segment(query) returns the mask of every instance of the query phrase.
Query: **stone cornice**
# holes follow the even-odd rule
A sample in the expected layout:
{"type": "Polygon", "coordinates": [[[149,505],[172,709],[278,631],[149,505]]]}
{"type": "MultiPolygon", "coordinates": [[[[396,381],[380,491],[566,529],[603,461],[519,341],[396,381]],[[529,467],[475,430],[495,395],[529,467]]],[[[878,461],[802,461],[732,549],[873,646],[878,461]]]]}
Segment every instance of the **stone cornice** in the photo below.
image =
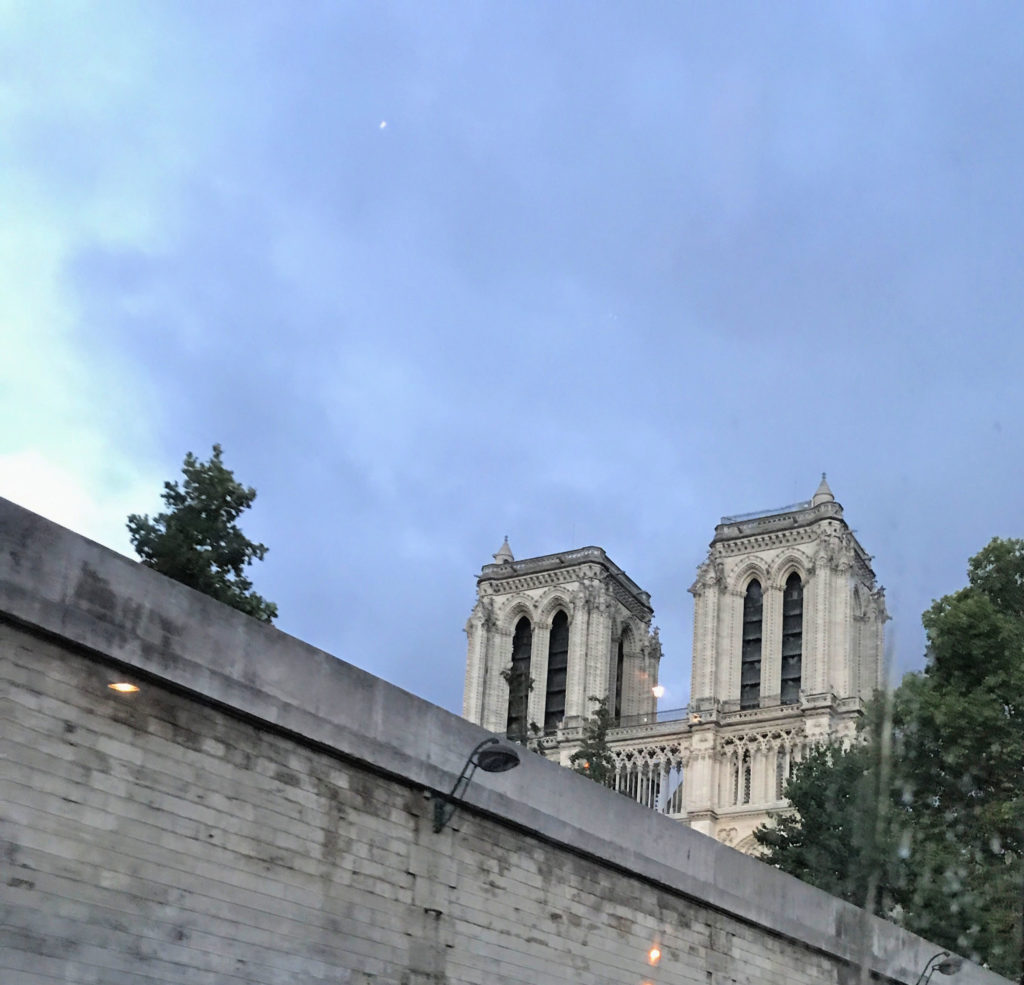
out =
{"type": "Polygon", "coordinates": [[[761,533],[754,535],[743,535],[742,539],[720,541],[716,539],[712,543],[715,556],[729,557],[735,555],[747,554],[753,551],[784,547],[798,544],[811,543],[817,539],[815,531],[806,527],[787,530],[780,530],[761,533]]]}
{"type": "Polygon", "coordinates": [[[842,507],[836,502],[825,502],[815,506],[804,504],[796,504],[796,509],[790,508],[777,513],[759,514],[750,514],[738,517],[723,517],[723,522],[716,526],[713,543],[717,543],[750,537],[755,534],[762,534],[808,526],[825,519],[832,518],[842,520],[843,514],[842,507]]]}
{"type": "MultiPolygon", "coordinates": [[[[833,526],[820,527],[823,521],[833,521],[838,524],[848,553],[846,563],[855,567],[859,579],[872,586],[875,582],[875,575],[871,566],[871,557],[860,544],[842,517],[842,510],[833,503],[825,503],[808,510],[794,513],[769,516],[759,519],[716,526],[715,536],[710,545],[710,559],[723,559],[804,544],[813,544],[830,538],[835,539],[837,532],[833,526]]],[[[701,588],[699,579],[690,591],[701,588]]]]}
{"type": "Polygon", "coordinates": [[[610,559],[601,547],[591,546],[571,551],[517,561],[484,565],[478,580],[478,588],[481,593],[502,594],[517,592],[525,589],[557,585],[603,575],[610,585],[611,593],[635,615],[647,622],[653,614],[649,593],[644,591],[610,559]]]}

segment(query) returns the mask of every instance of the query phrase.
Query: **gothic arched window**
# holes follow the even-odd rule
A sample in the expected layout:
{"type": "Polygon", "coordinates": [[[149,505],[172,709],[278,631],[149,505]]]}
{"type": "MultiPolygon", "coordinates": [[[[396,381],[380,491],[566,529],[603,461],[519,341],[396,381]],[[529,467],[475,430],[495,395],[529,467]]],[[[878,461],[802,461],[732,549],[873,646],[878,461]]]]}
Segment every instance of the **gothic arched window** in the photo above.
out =
{"type": "Polygon", "coordinates": [[[625,640],[623,635],[619,641],[617,651],[615,678],[614,700],[613,717],[615,722],[620,722],[622,711],[622,702],[624,671],[625,649],[625,640]]]}
{"type": "Polygon", "coordinates": [[[517,622],[514,632],[512,645],[511,666],[506,672],[509,689],[508,713],[506,731],[512,739],[525,739],[527,727],[528,699],[531,687],[530,669],[532,644],[532,627],[529,618],[524,616],[517,622]]]}
{"type": "Polygon", "coordinates": [[[750,752],[746,751],[743,755],[742,764],[742,804],[749,804],[751,800],[752,784],[752,765],[750,752]]]}
{"type": "Polygon", "coordinates": [[[545,732],[557,729],[565,714],[566,685],[569,641],[569,632],[568,617],[564,611],[559,610],[552,622],[549,640],[544,725],[545,732]]]}
{"type": "Polygon", "coordinates": [[[742,639],[740,709],[757,708],[759,703],[761,672],[763,596],[761,584],[755,579],[749,583],[744,599],[743,612],[742,639]]]}
{"type": "Polygon", "coordinates": [[[783,627],[781,673],[781,704],[798,704],[802,673],[803,588],[800,577],[794,572],[787,580],[783,595],[783,627]]]}

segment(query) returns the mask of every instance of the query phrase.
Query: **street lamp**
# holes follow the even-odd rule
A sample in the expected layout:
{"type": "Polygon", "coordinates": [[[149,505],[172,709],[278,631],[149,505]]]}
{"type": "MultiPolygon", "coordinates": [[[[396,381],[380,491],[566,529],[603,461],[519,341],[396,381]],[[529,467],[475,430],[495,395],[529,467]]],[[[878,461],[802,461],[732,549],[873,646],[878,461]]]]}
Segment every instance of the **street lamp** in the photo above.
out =
{"type": "Polygon", "coordinates": [[[944,975],[951,975],[961,969],[963,958],[952,954],[948,951],[943,950],[934,955],[927,963],[914,985],[927,985],[933,973],[937,970],[944,975]]]}
{"type": "Polygon", "coordinates": [[[478,767],[489,773],[498,773],[507,771],[519,765],[520,761],[518,752],[507,745],[501,745],[497,737],[491,737],[479,743],[470,754],[451,790],[447,795],[439,795],[434,804],[434,820],[433,829],[436,834],[442,831],[456,811],[458,801],[464,793],[478,767]]]}

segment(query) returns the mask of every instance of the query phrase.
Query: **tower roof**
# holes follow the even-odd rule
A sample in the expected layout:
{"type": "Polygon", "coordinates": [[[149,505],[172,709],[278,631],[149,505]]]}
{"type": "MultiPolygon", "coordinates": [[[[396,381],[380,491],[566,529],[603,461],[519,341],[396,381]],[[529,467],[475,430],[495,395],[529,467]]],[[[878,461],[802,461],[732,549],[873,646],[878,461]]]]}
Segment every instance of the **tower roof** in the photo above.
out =
{"type": "Polygon", "coordinates": [[[509,545],[507,534],[502,544],[498,551],[492,555],[496,563],[502,564],[505,563],[510,563],[514,561],[514,557],[509,545]]]}
{"type": "Polygon", "coordinates": [[[826,474],[823,471],[821,481],[811,500],[813,506],[826,502],[834,502],[835,498],[827,482],[826,474]]]}

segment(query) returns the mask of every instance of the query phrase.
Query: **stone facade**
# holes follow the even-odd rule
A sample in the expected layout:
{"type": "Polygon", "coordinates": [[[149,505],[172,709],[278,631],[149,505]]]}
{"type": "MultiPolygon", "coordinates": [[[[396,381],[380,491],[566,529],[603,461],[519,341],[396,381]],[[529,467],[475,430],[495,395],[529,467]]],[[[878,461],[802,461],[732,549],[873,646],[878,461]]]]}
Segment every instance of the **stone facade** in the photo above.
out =
{"type": "Polygon", "coordinates": [[[626,716],[652,715],[656,709],[651,687],[656,686],[660,651],[656,636],[651,637],[651,599],[598,546],[516,562],[506,540],[492,564],[485,565],[478,579],[478,599],[466,626],[469,645],[463,716],[495,732],[506,732],[509,716],[509,683],[501,675],[511,664],[515,630],[528,632],[529,652],[525,659],[529,677],[527,722],[544,732],[543,723],[577,725],[594,711],[590,697],[608,695],[626,716]],[[559,613],[568,620],[566,676],[556,678],[548,660],[552,652],[552,625],[559,613]],[[554,720],[551,704],[556,693],[560,702],[554,720]]]}
{"type": "MultiPolygon", "coordinates": [[[[533,740],[540,750],[564,763],[579,744],[583,694],[606,696],[619,725],[610,734],[620,792],[741,850],[753,851],[752,831],[774,811],[786,807],[781,791],[794,763],[811,743],[852,738],[867,699],[882,683],[885,600],[871,567],[871,560],[846,523],[824,476],[811,500],[778,509],[722,519],[690,590],[695,600],[691,704],[675,713],[657,713],[651,687],[657,684],[658,645],[654,634],[627,671],[629,701],[619,701],[615,684],[616,629],[635,618],[646,634],[652,614],[647,594],[634,587],[631,599],[643,602],[642,617],[606,603],[608,631],[595,639],[578,628],[586,593],[558,592],[554,585],[574,586],[566,560],[591,551],[607,560],[599,548],[515,562],[506,543],[480,576],[477,605],[470,620],[465,716],[495,731],[504,731],[510,691],[499,673],[511,660],[511,627],[520,613],[540,613],[541,621],[558,605],[567,612],[572,640],[568,670],[570,680],[587,679],[588,691],[576,687],[571,715],[533,740]],[[543,573],[552,582],[534,587],[523,582],[529,572],[543,573]]],[[[534,631],[534,655],[545,652],[542,621],[534,631]]],[[[542,694],[531,693],[531,712],[543,714],[542,694]]],[[[626,577],[615,567],[617,586],[626,577]]]]}
{"type": "MultiPolygon", "coordinates": [[[[753,982],[776,985],[842,985],[863,980],[912,983],[937,947],[522,750],[520,767],[504,774],[477,773],[445,830],[434,832],[431,809],[487,732],[343,662],[0,499],[0,981],[20,985],[138,985],[142,983],[273,985],[384,985],[650,982],[677,985],[753,982]],[[134,684],[134,694],[110,690],[114,682],[134,684]]],[[[1000,985],[1004,980],[967,963],[955,979],[966,985],[1000,985]]]]}

